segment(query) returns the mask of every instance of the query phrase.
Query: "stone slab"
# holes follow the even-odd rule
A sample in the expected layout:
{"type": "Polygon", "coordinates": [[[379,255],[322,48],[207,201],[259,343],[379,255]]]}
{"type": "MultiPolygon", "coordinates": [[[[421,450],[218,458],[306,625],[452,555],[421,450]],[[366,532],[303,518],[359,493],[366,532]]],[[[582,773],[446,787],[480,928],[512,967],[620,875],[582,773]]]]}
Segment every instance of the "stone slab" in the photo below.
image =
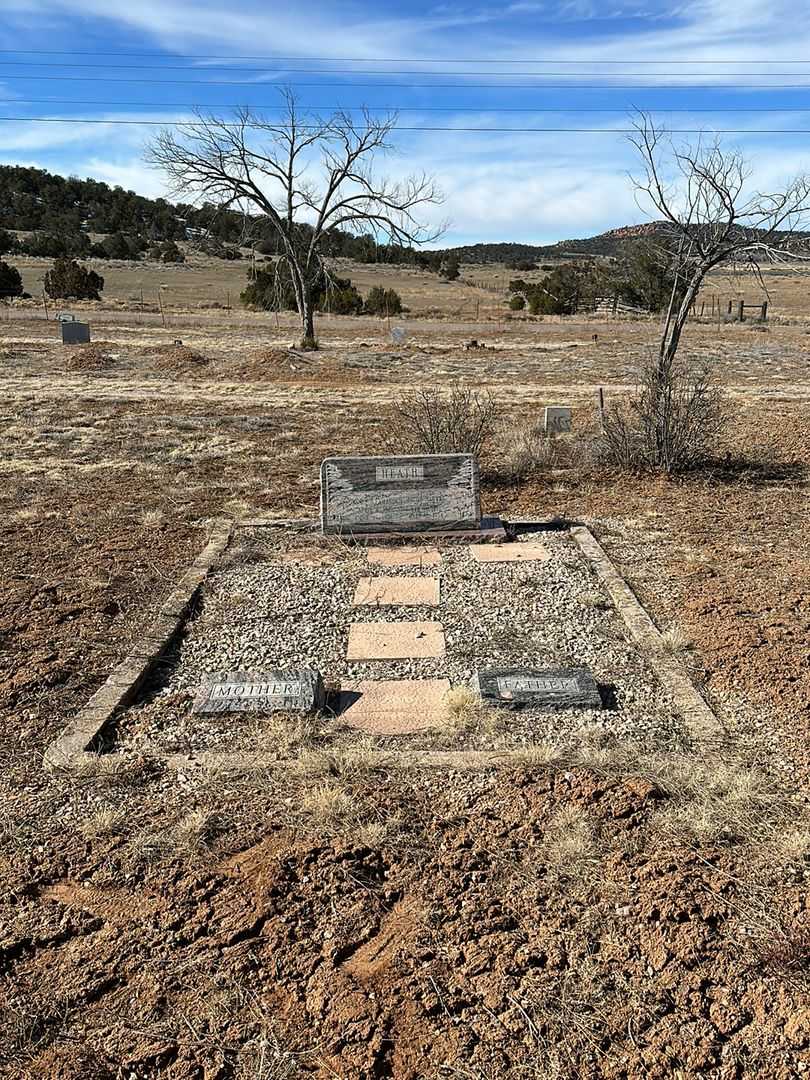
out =
{"type": "Polygon", "coordinates": [[[363,458],[337,457],[324,459],[321,468],[321,525],[324,533],[354,534],[419,533],[446,530],[476,530],[481,520],[478,466],[473,455],[464,454],[367,457],[363,458]]]}
{"type": "Polygon", "coordinates": [[[325,699],[324,685],[320,673],[312,669],[270,670],[259,672],[221,672],[211,673],[200,687],[192,707],[193,713],[207,713],[289,711],[304,713],[314,712],[323,707],[325,699]]]}
{"type": "Polygon", "coordinates": [[[90,342],[90,329],[89,324],[71,321],[62,321],[61,326],[62,344],[84,344],[90,342]]]}
{"type": "Polygon", "coordinates": [[[451,687],[449,679],[428,679],[424,680],[397,680],[363,681],[345,684],[341,690],[338,701],[339,719],[350,727],[370,734],[385,735],[408,734],[442,726],[446,719],[446,697],[451,687]]]}
{"type": "Polygon", "coordinates": [[[567,433],[571,431],[572,423],[572,411],[570,407],[554,406],[545,407],[544,418],[544,431],[549,435],[567,433]]]}
{"type": "Polygon", "coordinates": [[[391,577],[380,576],[360,578],[354,595],[353,606],[423,606],[434,607],[439,605],[439,582],[437,578],[421,577],[391,577]]]}
{"type": "Polygon", "coordinates": [[[572,709],[576,708],[601,709],[603,704],[598,686],[589,671],[583,668],[531,669],[509,668],[479,670],[473,678],[473,688],[487,705],[512,708],[531,707],[545,709],[572,709]]]}
{"type": "Polygon", "coordinates": [[[415,547],[368,547],[367,552],[367,561],[372,564],[390,567],[401,566],[422,566],[439,565],[442,561],[440,553],[436,547],[428,546],[417,546],[415,547]]]}
{"type": "Polygon", "coordinates": [[[509,542],[498,544],[471,544],[469,549],[474,559],[483,563],[546,561],[550,558],[548,549],[543,544],[526,542],[509,542]]]}
{"type": "Polygon", "coordinates": [[[351,624],[349,628],[347,657],[351,661],[435,658],[445,655],[445,639],[442,625],[437,622],[371,622],[351,624]]]}

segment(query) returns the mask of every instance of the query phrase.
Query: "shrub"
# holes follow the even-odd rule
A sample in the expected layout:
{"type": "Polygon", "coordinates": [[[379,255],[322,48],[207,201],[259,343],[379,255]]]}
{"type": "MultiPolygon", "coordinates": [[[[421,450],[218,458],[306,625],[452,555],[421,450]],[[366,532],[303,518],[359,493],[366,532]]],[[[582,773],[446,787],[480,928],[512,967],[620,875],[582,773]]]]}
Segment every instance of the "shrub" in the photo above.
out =
{"type": "Polygon", "coordinates": [[[17,243],[16,238],[10,233],[7,230],[0,228],[0,257],[15,250],[17,243]]]}
{"type": "Polygon", "coordinates": [[[541,426],[524,424],[516,426],[512,425],[503,431],[499,442],[504,455],[503,473],[506,479],[514,482],[519,481],[547,466],[551,463],[554,453],[554,446],[551,440],[547,438],[541,426]]]}
{"type": "Polygon", "coordinates": [[[497,417],[497,408],[490,394],[482,394],[458,387],[446,396],[434,390],[420,389],[408,395],[394,407],[394,417],[389,429],[389,445],[398,452],[437,453],[469,453],[478,455],[493,432],[497,417]]]}
{"type": "MultiPolygon", "coordinates": [[[[267,310],[297,310],[297,303],[289,269],[285,261],[272,262],[265,268],[248,270],[249,284],[240,296],[243,306],[267,310]]],[[[313,286],[312,303],[314,309],[342,315],[360,313],[363,309],[362,297],[349,279],[335,278],[328,279],[322,273],[313,286]]]]}
{"type": "Polygon", "coordinates": [[[452,281],[457,280],[460,276],[460,268],[458,259],[453,255],[445,260],[441,265],[439,273],[441,277],[448,281],[452,281]]]}
{"type": "Polygon", "coordinates": [[[21,276],[17,269],[3,261],[0,261],[0,298],[18,297],[23,295],[23,286],[21,276]]]}
{"type": "Polygon", "coordinates": [[[46,273],[44,281],[45,292],[52,298],[65,299],[82,299],[99,300],[104,286],[104,279],[94,271],[90,271],[75,261],[68,259],[56,259],[52,269],[46,273]]]}
{"type": "Polygon", "coordinates": [[[366,314],[377,315],[381,317],[399,314],[403,311],[401,297],[394,289],[385,289],[379,286],[375,286],[370,291],[365,301],[364,310],[366,314]]]}
{"type": "Polygon", "coordinates": [[[510,310],[515,311],[520,311],[525,309],[526,303],[525,297],[521,295],[515,295],[510,298],[509,305],[510,310]]]}
{"type": "Polygon", "coordinates": [[[681,363],[663,365],[652,355],[639,372],[639,389],[623,402],[611,404],[604,412],[604,430],[598,445],[602,460],[623,469],[660,471],[668,474],[688,471],[702,465],[717,443],[727,421],[721,389],[712,384],[706,370],[681,363]]]}
{"type": "Polygon", "coordinates": [[[149,251],[149,258],[155,261],[180,264],[185,262],[185,255],[174,241],[170,240],[165,242],[156,244],[151,247],[149,251]]]}
{"type": "Polygon", "coordinates": [[[362,313],[363,307],[363,300],[361,295],[349,279],[334,279],[327,287],[324,293],[319,296],[315,305],[316,309],[339,315],[350,315],[362,313]]]}

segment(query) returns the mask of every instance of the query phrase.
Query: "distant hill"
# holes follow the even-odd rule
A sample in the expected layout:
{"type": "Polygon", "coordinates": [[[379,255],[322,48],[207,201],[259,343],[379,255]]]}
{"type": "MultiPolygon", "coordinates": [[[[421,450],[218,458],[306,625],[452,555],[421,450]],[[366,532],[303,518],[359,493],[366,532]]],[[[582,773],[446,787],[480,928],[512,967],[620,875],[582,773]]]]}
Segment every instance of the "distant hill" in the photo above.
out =
{"type": "Polygon", "coordinates": [[[499,243],[477,244],[446,249],[441,253],[446,256],[454,256],[462,263],[502,263],[583,257],[590,258],[598,256],[608,257],[620,255],[623,244],[632,239],[655,234],[663,227],[664,222],[652,222],[639,225],[621,227],[607,231],[592,237],[559,241],[550,245],[531,245],[519,243],[499,243]]]}

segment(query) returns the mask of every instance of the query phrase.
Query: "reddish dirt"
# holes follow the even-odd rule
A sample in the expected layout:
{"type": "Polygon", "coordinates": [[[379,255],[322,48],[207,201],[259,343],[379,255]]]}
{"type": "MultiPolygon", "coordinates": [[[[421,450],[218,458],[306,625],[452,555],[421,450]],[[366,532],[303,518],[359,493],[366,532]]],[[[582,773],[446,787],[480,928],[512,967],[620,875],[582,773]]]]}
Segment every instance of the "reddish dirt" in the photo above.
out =
{"type": "MultiPolygon", "coordinates": [[[[124,840],[88,844],[71,834],[31,859],[27,881],[8,881],[17,909],[1,948],[15,980],[6,986],[6,1035],[24,1011],[43,1044],[22,1067],[10,1064],[4,1075],[19,1077],[234,1077],[240,1051],[267,1030],[298,1070],[274,1074],[417,1080],[447,1065],[471,1076],[513,1076],[533,1064],[565,1077],[751,1076],[789,1078],[800,1060],[809,1061],[810,1015],[785,960],[767,960],[763,927],[746,940],[740,933],[738,870],[732,850],[654,849],[652,824],[668,800],[659,788],[642,778],[611,779],[581,769],[566,773],[527,772],[448,782],[434,776],[413,789],[390,777],[373,779],[357,789],[381,813],[395,809],[410,822],[399,844],[372,847],[348,840],[318,840],[278,821],[278,809],[269,811],[265,838],[235,854],[141,868],[129,885],[112,884],[131,870],[124,840]],[[543,856],[544,837],[555,812],[577,807],[593,829],[601,854],[584,863],[554,869],[543,856]]],[[[783,881],[780,905],[787,915],[808,920],[804,888],[783,881]]]]}
{"type": "MultiPolygon", "coordinates": [[[[321,825],[300,813],[302,780],[180,778],[148,762],[130,778],[46,776],[40,766],[42,749],[100,684],[204,543],[209,519],[222,514],[315,512],[319,459],[338,445],[347,453],[380,448],[388,413],[330,392],[355,378],[325,369],[325,398],[244,404],[191,393],[186,400],[94,394],[91,372],[80,394],[36,398],[47,372],[63,370],[63,351],[32,346],[23,361],[42,366],[3,408],[6,430],[0,492],[3,591],[0,595],[0,758],[0,1076],[84,1080],[296,1077],[497,1080],[520,1077],[793,1077],[810,1068],[807,854],[777,858],[771,847],[793,827],[787,817],[762,834],[672,841],[665,825],[670,800],[641,765],[611,776],[580,767],[475,775],[396,776],[383,772],[323,780],[347,785],[366,822],[392,826],[392,839],[361,839],[358,826],[321,825]],[[555,817],[574,808],[594,835],[593,851],[565,865],[546,848],[555,817]],[[173,827],[196,808],[216,815],[215,836],[198,850],[182,855],[173,827]],[[84,828],[101,807],[125,818],[113,837],[84,828]]],[[[681,624],[696,643],[689,664],[712,696],[731,696],[761,719],[769,750],[750,754],[775,775],[775,792],[791,791],[808,766],[810,578],[807,479],[810,433],[806,401],[748,399],[729,432],[728,455],[712,472],[678,482],[613,476],[584,462],[514,485],[502,482],[495,453],[483,477],[485,508],[595,519],[595,531],[660,625],[681,624]]],[[[172,387],[147,362],[147,386],[172,387]]],[[[18,347],[10,350],[15,378],[22,364],[18,347]]]]}

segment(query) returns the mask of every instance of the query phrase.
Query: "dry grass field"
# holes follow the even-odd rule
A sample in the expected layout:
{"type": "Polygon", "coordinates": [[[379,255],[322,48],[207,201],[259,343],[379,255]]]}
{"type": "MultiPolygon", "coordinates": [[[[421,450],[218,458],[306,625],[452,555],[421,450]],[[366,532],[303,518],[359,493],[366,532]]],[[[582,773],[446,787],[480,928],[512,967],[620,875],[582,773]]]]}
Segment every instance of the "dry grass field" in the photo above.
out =
{"type": "MultiPolygon", "coordinates": [[[[298,354],[294,318],[234,310],[246,266],[195,259],[181,268],[109,264],[103,302],[71,306],[93,324],[93,344],[67,349],[35,300],[0,312],[2,594],[0,598],[0,958],[0,1076],[62,1080],[276,1080],[309,1077],[351,1080],[754,1077],[787,1080],[810,1070],[810,830],[807,817],[810,709],[810,309],[801,272],[767,274],[772,321],[765,325],[694,321],[683,350],[709,363],[726,392],[731,420],[718,458],[689,478],[628,477],[606,469],[593,458],[596,389],[620,395],[655,338],[656,320],[505,319],[502,268],[464,267],[461,281],[447,285],[410,269],[351,267],[361,292],[378,283],[402,292],[408,341],[395,348],[385,319],[323,317],[319,353],[298,354]],[[174,771],[144,753],[110,755],[79,776],[43,771],[42,750],[109,674],[202,546],[213,518],[316,515],[319,461],[329,454],[384,451],[394,403],[417,386],[489,389],[498,405],[501,427],[481,458],[483,510],[587,521],[710,701],[729,734],[712,753],[613,739],[609,729],[530,745],[507,769],[402,771],[360,745],[329,755],[303,730],[295,734],[296,769],[239,772],[174,771]],[[574,434],[556,458],[517,481],[509,468],[509,432],[538,418],[547,403],[574,406],[574,434]]],[[[21,259],[26,286],[34,295],[45,264],[21,259]]],[[[753,302],[761,292],[752,280],[736,290],[753,302]]],[[[282,735],[255,730],[262,750],[282,735]]]]}

